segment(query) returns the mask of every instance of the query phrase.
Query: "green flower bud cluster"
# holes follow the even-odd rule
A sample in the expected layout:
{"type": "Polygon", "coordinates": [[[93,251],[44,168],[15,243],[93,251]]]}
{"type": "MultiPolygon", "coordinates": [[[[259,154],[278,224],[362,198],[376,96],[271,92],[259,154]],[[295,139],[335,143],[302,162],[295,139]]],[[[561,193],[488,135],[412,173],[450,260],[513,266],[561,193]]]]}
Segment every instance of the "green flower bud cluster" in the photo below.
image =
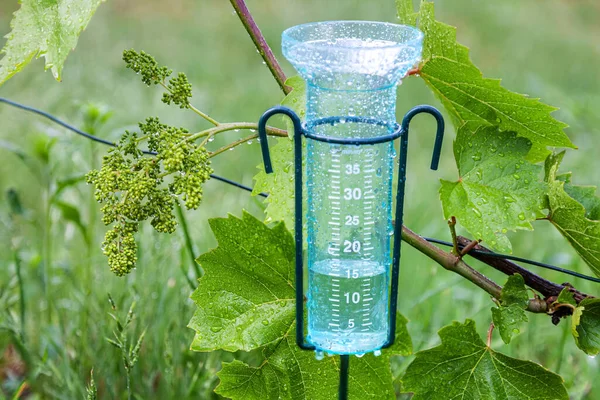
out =
{"type": "Polygon", "coordinates": [[[170,79],[168,85],[169,93],[163,93],[162,101],[167,104],[173,103],[180,106],[180,108],[189,108],[190,104],[188,99],[192,97],[191,85],[188,81],[187,76],[183,73],[180,72],[176,77],[170,79]]]}
{"type": "Polygon", "coordinates": [[[165,80],[172,74],[172,70],[158,64],[154,57],[142,51],[139,53],[132,49],[123,51],[123,59],[126,63],[126,67],[132,70],[141,76],[143,82],[149,86],[154,85],[161,84],[166,87],[167,92],[163,93],[162,101],[166,104],[173,104],[178,105],[182,109],[191,107],[188,99],[192,97],[192,88],[185,73],[178,73],[176,77],[169,79],[168,84],[165,80]]]}
{"type": "Polygon", "coordinates": [[[158,190],[152,193],[151,200],[154,206],[154,210],[153,217],[150,224],[159,232],[168,233],[174,233],[177,224],[173,214],[174,202],[172,193],[167,189],[161,189],[163,190],[158,190]]]}
{"type": "Polygon", "coordinates": [[[164,82],[169,75],[173,72],[165,66],[160,67],[154,57],[142,51],[139,53],[132,49],[123,51],[123,60],[126,64],[126,68],[132,69],[136,73],[141,75],[142,81],[149,86],[158,84],[164,82]]]}
{"type": "Polygon", "coordinates": [[[116,225],[106,233],[102,247],[104,254],[108,256],[108,261],[111,271],[117,275],[122,276],[128,273],[135,267],[137,260],[137,245],[135,241],[134,234],[138,229],[138,224],[130,222],[123,222],[116,225]]]}
{"type": "Polygon", "coordinates": [[[97,201],[102,203],[103,221],[106,225],[113,225],[106,235],[103,247],[104,252],[108,257],[111,270],[118,275],[123,275],[135,267],[137,249],[134,238],[139,222],[150,220],[153,227],[159,232],[174,233],[177,224],[173,211],[177,200],[180,196],[188,209],[197,209],[202,198],[202,185],[209,179],[212,172],[208,150],[188,140],[189,134],[185,129],[172,127],[163,124],[156,118],[150,118],[139,124],[140,133],[126,131],[116,146],[110,150],[103,160],[101,168],[87,173],[87,182],[95,186],[95,196],[97,201]],[[157,153],[156,157],[144,154],[139,147],[141,143],[147,143],[149,149],[157,153]]]}
{"type": "MultiPolygon", "coordinates": [[[[209,155],[206,149],[202,147],[191,148],[186,146],[183,151],[184,157],[181,161],[181,167],[178,173],[174,175],[173,181],[170,186],[170,190],[177,195],[183,195],[183,199],[185,203],[186,208],[191,209],[197,209],[202,199],[203,192],[202,186],[210,177],[210,175],[213,171],[210,165],[209,155]]],[[[182,149],[181,145],[178,150],[182,149]]]]}

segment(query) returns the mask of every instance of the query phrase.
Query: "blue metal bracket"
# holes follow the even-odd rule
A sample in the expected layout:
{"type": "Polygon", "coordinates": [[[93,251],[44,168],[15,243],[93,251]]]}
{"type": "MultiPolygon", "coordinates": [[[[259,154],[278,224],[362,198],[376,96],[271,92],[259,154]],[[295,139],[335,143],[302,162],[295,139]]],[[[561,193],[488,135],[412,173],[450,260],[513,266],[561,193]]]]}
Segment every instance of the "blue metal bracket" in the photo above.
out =
{"type": "MultiPolygon", "coordinates": [[[[274,114],[282,114],[287,116],[291,119],[294,129],[295,208],[295,244],[296,248],[295,259],[296,307],[296,343],[302,350],[315,350],[315,346],[306,342],[304,336],[303,231],[303,206],[302,135],[308,139],[334,144],[349,145],[372,145],[401,139],[399,165],[398,184],[396,199],[391,288],[390,289],[389,324],[388,336],[383,348],[391,347],[395,341],[399,273],[405,187],[408,146],[408,135],[410,122],[418,113],[429,113],[436,119],[437,125],[436,136],[430,169],[437,170],[441,151],[445,126],[442,115],[436,108],[426,105],[419,105],[406,113],[400,125],[387,123],[374,119],[361,117],[335,116],[315,120],[304,126],[296,113],[287,107],[280,106],[269,109],[261,117],[258,124],[258,129],[264,165],[266,173],[272,173],[273,169],[269,149],[266,128],[267,122],[274,114]],[[320,125],[337,123],[342,120],[349,122],[357,122],[388,126],[393,133],[371,138],[343,138],[323,136],[314,133],[313,128],[320,125]]],[[[348,388],[349,355],[341,355],[339,400],[347,399],[348,388]]]]}

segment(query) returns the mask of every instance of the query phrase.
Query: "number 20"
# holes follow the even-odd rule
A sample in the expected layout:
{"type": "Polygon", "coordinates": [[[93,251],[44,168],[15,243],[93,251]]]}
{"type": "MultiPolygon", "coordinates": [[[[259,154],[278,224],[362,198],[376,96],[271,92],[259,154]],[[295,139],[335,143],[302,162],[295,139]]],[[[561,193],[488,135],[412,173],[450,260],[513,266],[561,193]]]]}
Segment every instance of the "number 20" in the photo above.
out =
{"type": "Polygon", "coordinates": [[[348,240],[344,241],[344,246],[345,246],[343,251],[346,253],[352,253],[350,252],[356,253],[360,252],[361,246],[361,245],[360,241],[351,241],[348,240]]]}

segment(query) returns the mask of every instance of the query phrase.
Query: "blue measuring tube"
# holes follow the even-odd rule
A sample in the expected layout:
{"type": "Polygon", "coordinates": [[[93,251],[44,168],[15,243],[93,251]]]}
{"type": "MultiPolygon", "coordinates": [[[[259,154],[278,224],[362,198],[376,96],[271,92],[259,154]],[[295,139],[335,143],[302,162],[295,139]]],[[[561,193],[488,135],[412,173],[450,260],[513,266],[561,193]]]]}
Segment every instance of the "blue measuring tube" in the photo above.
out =
{"type": "Polygon", "coordinates": [[[318,350],[333,354],[361,354],[380,350],[388,341],[389,321],[392,220],[392,182],[395,153],[393,141],[362,145],[337,143],[326,140],[310,140],[310,136],[362,139],[390,136],[396,129],[396,90],[401,79],[420,59],[423,34],[415,28],[387,23],[355,21],[337,21],[306,24],[290,28],[283,33],[283,53],[307,82],[306,120],[303,128],[306,136],[306,182],[308,208],[306,214],[307,232],[308,285],[307,290],[307,341],[318,350]]]}

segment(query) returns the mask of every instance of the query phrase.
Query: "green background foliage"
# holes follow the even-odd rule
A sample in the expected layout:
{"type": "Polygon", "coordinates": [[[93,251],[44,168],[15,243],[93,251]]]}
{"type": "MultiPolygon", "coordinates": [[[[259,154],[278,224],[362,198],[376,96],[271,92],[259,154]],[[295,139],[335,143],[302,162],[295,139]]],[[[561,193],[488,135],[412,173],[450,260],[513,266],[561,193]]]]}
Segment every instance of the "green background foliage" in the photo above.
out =
{"type": "MultiPolygon", "coordinates": [[[[20,157],[2,148],[3,162],[0,166],[0,192],[17,187],[25,213],[11,225],[6,201],[0,201],[0,239],[3,250],[19,246],[26,296],[25,333],[29,354],[34,358],[47,354],[45,372],[35,387],[50,396],[68,399],[82,397],[92,367],[101,398],[115,398],[124,391],[123,368],[116,360],[120,354],[102,338],[113,335],[106,293],[111,292],[121,311],[126,310],[132,297],[139,299],[133,327],[139,334],[146,325],[148,329],[132,379],[135,392],[144,398],[219,398],[213,394],[221,361],[232,362],[233,357],[225,352],[195,353],[188,351],[193,332],[182,325],[195,313],[193,302],[182,302],[191,292],[179,266],[190,267],[180,231],[172,236],[158,235],[148,225],[139,234],[139,269],[125,279],[116,278],[106,267],[106,260],[96,245],[88,247],[74,222],[63,218],[60,209],[46,207],[49,196],[64,181],[80,176],[97,164],[105,148],[75,137],[39,119],[0,104],[0,139],[19,147],[33,162],[25,165],[20,157]],[[43,264],[47,263],[51,276],[44,295],[43,264]]],[[[162,105],[159,93],[143,87],[121,64],[121,50],[134,47],[148,51],[177,71],[185,71],[194,86],[194,103],[222,120],[257,120],[261,112],[282,100],[280,92],[226,1],[130,1],[114,0],[101,6],[66,63],[63,82],[57,85],[50,73],[40,75],[41,59],[2,86],[0,95],[43,108],[111,140],[150,115],[158,115],[171,125],[204,128],[194,115],[162,105]],[[97,124],[79,109],[86,102],[104,103],[114,113],[106,125],[97,124]]],[[[579,149],[566,157],[560,170],[576,172],[572,183],[599,185],[597,149],[600,82],[594,78],[600,58],[596,50],[600,10],[595,1],[568,2],[548,0],[542,9],[537,1],[473,2],[459,0],[436,4],[437,17],[458,28],[459,40],[470,47],[470,56],[486,76],[503,77],[503,86],[561,108],[552,115],[570,125],[566,132],[579,149]]],[[[410,321],[408,327],[417,351],[437,345],[436,332],[451,320],[475,319],[481,337],[490,321],[489,297],[406,246],[402,256],[400,310],[410,321]]],[[[598,363],[575,348],[568,323],[553,327],[547,317],[536,315],[508,347],[495,334],[493,348],[509,356],[536,361],[561,374],[573,399],[597,399],[600,389],[590,377],[597,373],[598,363]]],[[[406,224],[420,234],[448,238],[438,199],[439,177],[453,182],[457,177],[450,141],[446,141],[439,174],[428,171],[433,124],[425,118],[412,123],[409,178],[407,186],[406,224]]],[[[394,2],[333,1],[323,8],[322,1],[250,0],[248,4],[279,59],[280,31],[292,25],[316,20],[361,18],[394,22],[394,2]]],[[[204,189],[219,196],[207,196],[198,211],[186,213],[197,255],[216,246],[207,220],[244,208],[259,216],[262,207],[246,193],[211,180],[204,189]]],[[[514,253],[583,272],[588,268],[550,224],[535,222],[535,231],[510,233],[514,253]]],[[[214,160],[215,172],[251,185],[260,157],[256,142],[214,160]]],[[[61,189],[59,198],[77,207],[92,244],[105,233],[89,189],[81,183],[61,189]]],[[[1,252],[2,308],[18,314],[18,289],[12,252],[1,252]]],[[[398,115],[421,102],[441,106],[419,79],[407,79],[399,89],[398,115]]],[[[1,0],[0,27],[8,34],[10,14],[18,8],[14,0],[1,0]]],[[[240,362],[253,366],[264,356],[252,353],[239,355],[240,362]]],[[[411,358],[398,358],[394,363],[393,377],[405,370],[411,358]]],[[[594,292],[595,285],[572,278],[571,282],[583,291],[594,292]]],[[[477,268],[501,283],[505,277],[476,263],[477,268]]],[[[544,271],[544,276],[561,283],[565,276],[544,271]]],[[[11,335],[0,335],[0,348],[4,353],[11,335]]],[[[231,132],[227,139],[216,138],[215,147],[236,136],[231,132]]],[[[292,68],[284,62],[286,72],[292,76],[292,68]]],[[[2,327],[9,320],[2,314],[2,327]]]]}

